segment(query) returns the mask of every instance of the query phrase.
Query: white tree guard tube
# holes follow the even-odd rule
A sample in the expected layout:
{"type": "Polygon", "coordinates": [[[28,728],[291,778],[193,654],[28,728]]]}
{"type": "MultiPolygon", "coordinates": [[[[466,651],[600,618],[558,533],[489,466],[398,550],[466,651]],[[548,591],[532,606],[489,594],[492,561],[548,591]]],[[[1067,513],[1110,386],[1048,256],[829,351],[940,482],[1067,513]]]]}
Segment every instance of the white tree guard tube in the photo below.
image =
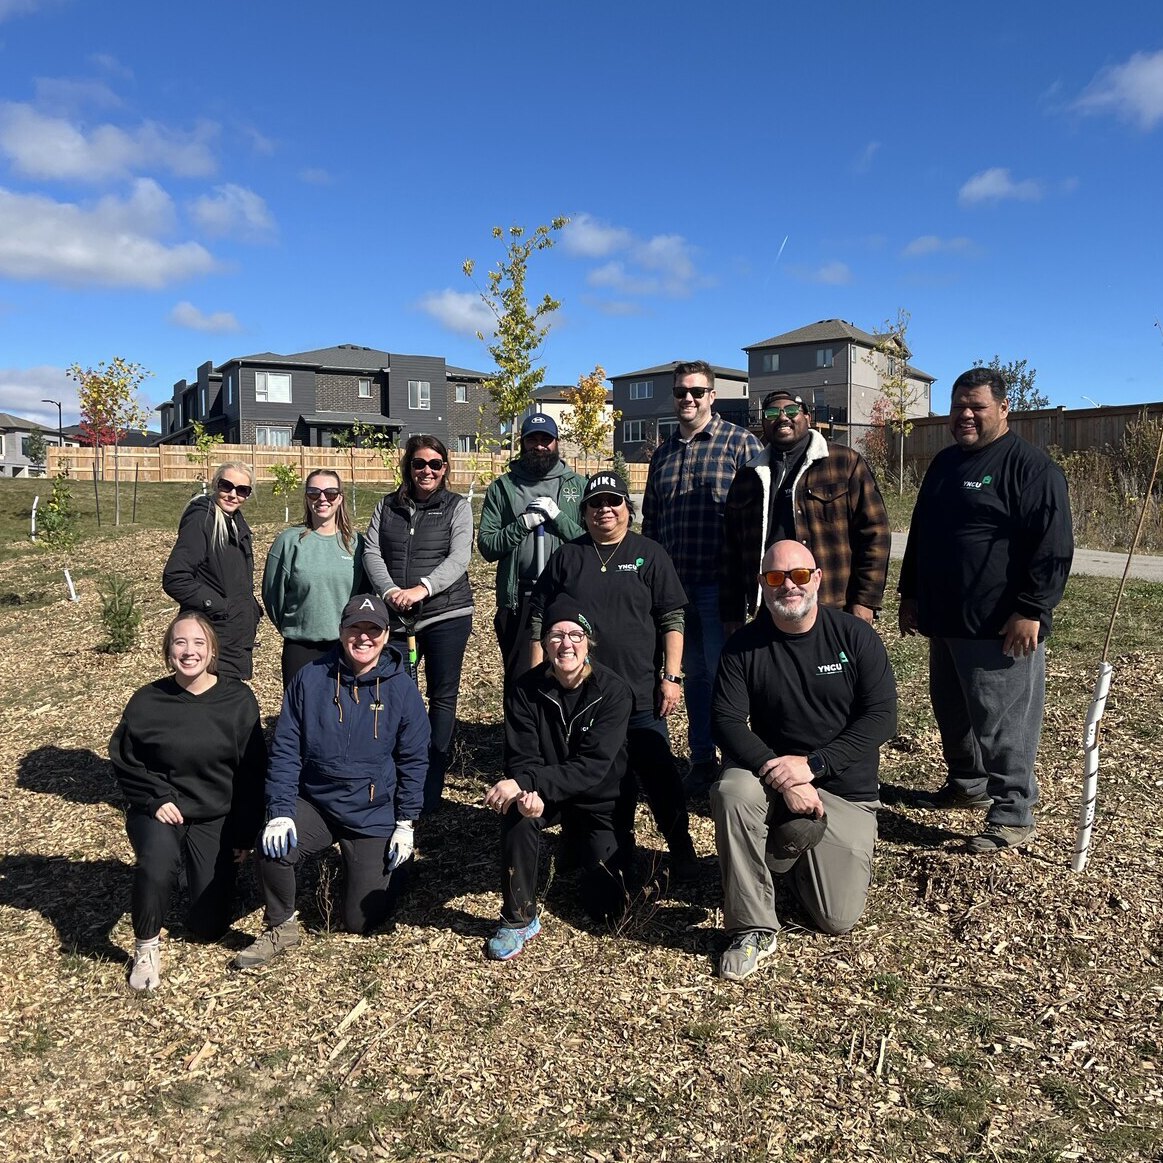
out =
{"type": "Polygon", "coordinates": [[[1071,868],[1075,872],[1083,871],[1087,863],[1096,809],[1099,751],[1098,732],[1099,724],[1103,716],[1112,678],[1113,666],[1105,660],[1100,663],[1100,667],[1093,691],[1084,731],[1084,773],[1080,803],[1075,848],[1071,868]]]}

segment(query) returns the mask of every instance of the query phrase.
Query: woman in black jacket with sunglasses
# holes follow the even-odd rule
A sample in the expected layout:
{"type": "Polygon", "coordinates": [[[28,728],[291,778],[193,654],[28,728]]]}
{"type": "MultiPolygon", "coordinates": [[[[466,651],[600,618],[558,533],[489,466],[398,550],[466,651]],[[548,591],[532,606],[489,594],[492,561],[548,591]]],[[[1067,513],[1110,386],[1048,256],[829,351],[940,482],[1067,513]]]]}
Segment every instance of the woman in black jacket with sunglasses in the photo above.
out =
{"type": "Polygon", "coordinates": [[[424,658],[431,738],[424,802],[425,812],[440,806],[455,725],[457,700],[464,656],[472,626],[473,596],[467,573],[473,538],[471,507],[465,498],[447,489],[449,466],[447,449],[440,440],[427,434],[410,437],[401,460],[401,486],[378,502],[365,538],[363,567],[373,589],[382,596],[392,616],[392,634],[396,639],[414,633],[418,658],[424,658]]]}
{"type": "Polygon", "coordinates": [[[247,681],[253,676],[252,655],[261,608],[254,595],[254,568],[251,529],[239,510],[253,492],[253,470],[241,461],[228,461],[218,467],[213,478],[209,496],[196,496],[189,503],[180,521],[177,539],[162,575],[163,590],[186,612],[201,614],[210,620],[219,640],[218,675],[247,681]]]}

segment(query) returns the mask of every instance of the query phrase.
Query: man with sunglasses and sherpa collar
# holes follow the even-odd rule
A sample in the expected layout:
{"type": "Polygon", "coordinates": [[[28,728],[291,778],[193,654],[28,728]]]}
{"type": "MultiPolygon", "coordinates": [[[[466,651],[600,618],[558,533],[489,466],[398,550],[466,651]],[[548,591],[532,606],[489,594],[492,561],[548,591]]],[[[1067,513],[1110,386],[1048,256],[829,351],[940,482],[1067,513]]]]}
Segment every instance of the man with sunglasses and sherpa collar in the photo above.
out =
{"type": "Polygon", "coordinates": [[[724,756],[724,771],[710,793],[724,894],[724,926],[730,941],[720,960],[720,976],[742,981],[775,951],[779,927],[772,874],[782,874],[807,915],[826,934],[850,931],[863,913],[869,891],[879,803],[879,748],[896,730],[896,685],[887,653],[878,633],[866,621],[818,603],[828,578],[806,546],[784,539],[769,547],[759,567],[762,605],[757,617],[728,640],[722,653],[712,701],[712,733],[724,756]]]}
{"type": "Polygon", "coordinates": [[[812,426],[810,410],[801,396],[785,388],[769,392],[762,401],[764,450],[739,470],[728,494],[725,512],[725,543],[720,584],[721,618],[729,631],[738,628],[760,605],[760,590],[755,581],[764,551],[782,538],[798,541],[809,549],[822,570],[819,599],[822,605],[840,608],[870,623],[883,600],[891,543],[891,526],[875,477],[865,459],[853,449],[826,441],[812,426]]]}

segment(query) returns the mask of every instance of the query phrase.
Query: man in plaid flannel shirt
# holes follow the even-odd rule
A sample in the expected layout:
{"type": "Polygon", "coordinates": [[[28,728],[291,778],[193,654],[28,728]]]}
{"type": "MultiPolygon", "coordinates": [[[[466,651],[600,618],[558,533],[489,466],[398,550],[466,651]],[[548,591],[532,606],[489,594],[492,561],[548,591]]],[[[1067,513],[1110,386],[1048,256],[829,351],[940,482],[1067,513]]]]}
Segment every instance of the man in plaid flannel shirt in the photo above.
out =
{"type": "Polygon", "coordinates": [[[723,508],[737,468],[762,451],[762,445],[750,431],[714,415],[714,370],[702,360],[675,365],[673,396],[679,429],[658,447],[651,458],[643,505],[642,533],[663,545],[675,564],[686,595],[683,663],[692,769],[687,778],[688,791],[702,791],[719,776],[710,728],[710,696],[725,636],[719,615],[718,569],[723,546],[723,508]]]}
{"type": "Polygon", "coordinates": [[[763,428],[768,447],[739,470],[728,496],[725,513],[725,544],[721,568],[721,618],[729,633],[753,615],[760,599],[757,575],[765,550],[776,541],[793,539],[809,547],[822,573],[819,591],[819,604],[840,608],[871,623],[882,602],[891,547],[891,527],[875,477],[862,455],[847,447],[828,443],[811,425],[811,416],[801,397],[783,388],[768,393],[763,400],[763,428]]]}

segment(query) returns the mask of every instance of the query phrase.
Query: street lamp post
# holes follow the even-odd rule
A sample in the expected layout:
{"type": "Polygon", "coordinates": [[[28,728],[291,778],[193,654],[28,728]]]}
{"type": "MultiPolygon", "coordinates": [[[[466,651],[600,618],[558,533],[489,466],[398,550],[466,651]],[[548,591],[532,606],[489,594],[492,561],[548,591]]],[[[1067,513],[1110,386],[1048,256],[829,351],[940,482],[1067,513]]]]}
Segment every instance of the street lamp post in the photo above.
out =
{"type": "Polygon", "coordinates": [[[58,448],[63,450],[63,417],[62,404],[60,401],[48,399],[42,399],[42,402],[54,405],[58,408],[58,448]]]}

